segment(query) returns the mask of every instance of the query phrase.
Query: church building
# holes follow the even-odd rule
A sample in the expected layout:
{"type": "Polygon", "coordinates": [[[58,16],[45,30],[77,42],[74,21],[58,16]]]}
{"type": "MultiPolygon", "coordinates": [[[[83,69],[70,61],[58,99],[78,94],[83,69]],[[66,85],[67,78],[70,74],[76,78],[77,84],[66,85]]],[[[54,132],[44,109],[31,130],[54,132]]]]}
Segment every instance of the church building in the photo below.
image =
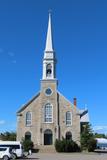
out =
{"type": "Polygon", "coordinates": [[[40,146],[44,147],[47,145],[54,145],[55,140],[58,139],[62,139],[62,137],[66,138],[67,139],[71,139],[79,144],[80,144],[80,137],[81,123],[85,123],[89,121],[88,116],[88,111],[87,109],[79,110],[76,103],[76,98],[74,98],[74,102],[72,103],[59,92],[57,88],[58,86],[58,81],[56,75],[56,62],[57,62],[54,48],[53,47],[52,27],[51,26],[51,14],[49,13],[48,29],[47,31],[46,44],[44,52],[43,61],[43,69],[42,78],[40,81],[40,90],[37,95],[33,97],[33,98],[20,108],[18,112],[17,113],[17,140],[20,141],[24,138],[27,139],[31,139],[33,142],[35,147],[40,146]]]}

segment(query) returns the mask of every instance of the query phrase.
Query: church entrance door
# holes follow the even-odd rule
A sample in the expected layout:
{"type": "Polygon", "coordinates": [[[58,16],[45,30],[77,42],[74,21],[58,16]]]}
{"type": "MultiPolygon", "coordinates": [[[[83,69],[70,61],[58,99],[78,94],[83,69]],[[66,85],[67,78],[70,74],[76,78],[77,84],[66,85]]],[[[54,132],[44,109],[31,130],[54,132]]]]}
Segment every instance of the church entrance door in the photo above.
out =
{"type": "Polygon", "coordinates": [[[46,129],[48,130],[45,130],[44,135],[44,145],[52,145],[52,140],[53,142],[52,138],[53,140],[53,135],[51,130],[50,129],[46,129]]]}

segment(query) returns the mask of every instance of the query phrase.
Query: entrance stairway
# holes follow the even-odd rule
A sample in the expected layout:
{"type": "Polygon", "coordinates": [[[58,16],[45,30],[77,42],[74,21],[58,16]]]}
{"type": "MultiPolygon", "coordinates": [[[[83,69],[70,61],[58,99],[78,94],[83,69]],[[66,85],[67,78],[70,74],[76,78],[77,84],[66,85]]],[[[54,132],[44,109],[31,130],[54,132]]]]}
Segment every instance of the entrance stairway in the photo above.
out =
{"type": "Polygon", "coordinates": [[[39,146],[39,152],[42,153],[55,153],[56,151],[54,145],[46,145],[42,146],[43,145],[39,146]]]}

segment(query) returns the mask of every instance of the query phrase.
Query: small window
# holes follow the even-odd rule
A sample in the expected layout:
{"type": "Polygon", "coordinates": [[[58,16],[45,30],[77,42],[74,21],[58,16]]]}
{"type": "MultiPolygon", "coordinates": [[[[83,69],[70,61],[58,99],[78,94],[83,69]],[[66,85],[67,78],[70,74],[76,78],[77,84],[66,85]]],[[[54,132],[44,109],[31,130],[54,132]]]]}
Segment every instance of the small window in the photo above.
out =
{"type": "Polygon", "coordinates": [[[27,112],[26,115],[26,126],[30,126],[32,122],[31,112],[27,112]]]}
{"type": "Polygon", "coordinates": [[[45,105],[44,110],[44,122],[46,122],[49,123],[47,122],[51,123],[52,121],[53,116],[52,115],[52,105],[49,103],[45,105]]]}
{"type": "Polygon", "coordinates": [[[72,115],[70,111],[69,111],[67,112],[66,113],[66,125],[69,125],[67,126],[72,125],[72,115]]]}

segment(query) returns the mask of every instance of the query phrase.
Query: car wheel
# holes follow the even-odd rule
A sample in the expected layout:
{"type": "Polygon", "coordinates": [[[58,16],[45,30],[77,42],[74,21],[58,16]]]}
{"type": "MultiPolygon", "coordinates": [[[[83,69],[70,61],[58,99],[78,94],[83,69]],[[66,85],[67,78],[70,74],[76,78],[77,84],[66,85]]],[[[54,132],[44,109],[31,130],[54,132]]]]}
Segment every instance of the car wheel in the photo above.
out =
{"type": "Polygon", "coordinates": [[[4,157],[3,155],[3,160],[9,160],[9,158],[6,154],[4,157]]]}
{"type": "Polygon", "coordinates": [[[12,153],[11,157],[12,159],[16,159],[17,157],[15,153],[12,153]]]}

